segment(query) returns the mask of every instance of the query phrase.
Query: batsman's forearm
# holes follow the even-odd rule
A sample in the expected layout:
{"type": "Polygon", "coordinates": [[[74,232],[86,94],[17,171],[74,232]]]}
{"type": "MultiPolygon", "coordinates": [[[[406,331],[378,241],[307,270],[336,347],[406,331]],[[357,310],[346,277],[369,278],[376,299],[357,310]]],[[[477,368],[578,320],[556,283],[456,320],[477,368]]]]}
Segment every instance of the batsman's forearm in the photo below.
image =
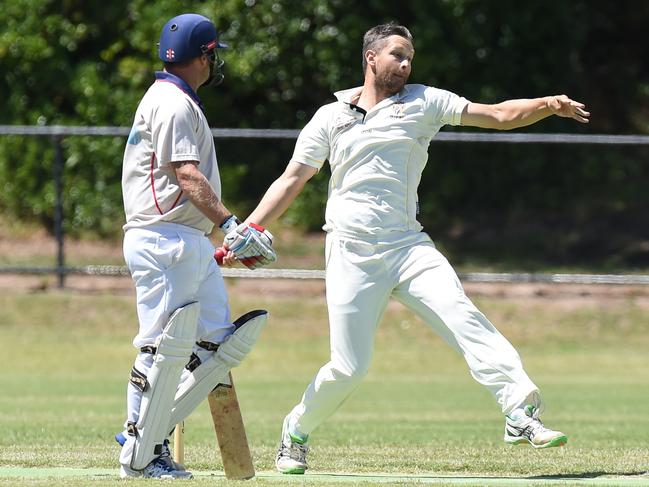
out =
{"type": "Polygon", "coordinates": [[[231,214],[218,198],[205,178],[196,177],[186,180],[181,183],[181,188],[186,196],[191,202],[195,206],[208,218],[217,226],[221,225],[226,218],[231,214]]]}

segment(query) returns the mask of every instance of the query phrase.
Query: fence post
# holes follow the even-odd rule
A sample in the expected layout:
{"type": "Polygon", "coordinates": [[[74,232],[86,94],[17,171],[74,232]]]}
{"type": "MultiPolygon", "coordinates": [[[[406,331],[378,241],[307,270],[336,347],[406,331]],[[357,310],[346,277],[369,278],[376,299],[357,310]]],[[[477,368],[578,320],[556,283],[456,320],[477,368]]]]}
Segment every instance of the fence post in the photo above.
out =
{"type": "Polygon", "coordinates": [[[58,277],[58,288],[65,288],[66,267],[65,269],[63,217],[63,159],[62,136],[58,135],[52,136],[55,152],[53,167],[53,174],[55,190],[54,225],[55,236],[57,243],[57,256],[56,273],[58,277]]]}

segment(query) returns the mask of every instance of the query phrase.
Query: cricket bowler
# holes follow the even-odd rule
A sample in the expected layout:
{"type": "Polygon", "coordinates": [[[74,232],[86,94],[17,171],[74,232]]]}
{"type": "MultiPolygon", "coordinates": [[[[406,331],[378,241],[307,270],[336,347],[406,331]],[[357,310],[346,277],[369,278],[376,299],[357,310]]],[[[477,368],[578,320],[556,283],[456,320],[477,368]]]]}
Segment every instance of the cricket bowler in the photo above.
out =
{"type": "Polygon", "coordinates": [[[537,448],[557,447],[567,443],[567,435],[544,426],[539,417],[542,404],[539,390],[526,373],[516,350],[467,297],[454,270],[419,224],[417,189],[428,158],[428,148],[433,136],[446,124],[505,130],[526,126],[553,115],[588,123],[586,107],[564,95],[510,100],[495,104],[477,104],[446,90],[419,84],[407,84],[415,52],[408,28],[391,23],[371,28],[364,36],[362,54],[364,85],[335,93],[336,101],[320,108],[299,135],[292,158],[282,175],[272,184],[248,220],[267,226],[285,211],[311,177],[328,161],[331,171],[325,218],[326,295],[330,330],[331,361],[322,366],[304,392],[301,400],[284,419],[275,467],[282,473],[302,474],[307,468],[308,440],[312,432],[328,418],[358,386],[370,367],[376,328],[391,296],[409,308],[466,360],[472,376],[491,392],[505,416],[505,443],[513,444],[525,443],[537,448]]]}

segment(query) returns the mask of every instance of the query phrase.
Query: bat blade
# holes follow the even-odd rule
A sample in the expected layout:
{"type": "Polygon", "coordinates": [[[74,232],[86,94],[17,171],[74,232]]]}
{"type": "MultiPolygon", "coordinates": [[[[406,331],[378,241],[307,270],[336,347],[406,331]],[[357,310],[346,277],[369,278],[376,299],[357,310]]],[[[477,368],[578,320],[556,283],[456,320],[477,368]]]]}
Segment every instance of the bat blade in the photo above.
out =
{"type": "Polygon", "coordinates": [[[230,385],[218,385],[208,396],[208,400],[224,470],[226,478],[232,480],[241,480],[250,479],[255,476],[255,472],[239,404],[231,374],[229,375],[230,385]]]}

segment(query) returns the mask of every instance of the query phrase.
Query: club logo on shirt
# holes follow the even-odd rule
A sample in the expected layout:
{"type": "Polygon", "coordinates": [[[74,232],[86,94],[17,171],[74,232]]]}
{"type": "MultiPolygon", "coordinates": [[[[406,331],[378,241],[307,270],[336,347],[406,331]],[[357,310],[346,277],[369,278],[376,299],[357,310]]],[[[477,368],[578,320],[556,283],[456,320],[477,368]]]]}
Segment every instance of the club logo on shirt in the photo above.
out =
{"type": "Polygon", "coordinates": [[[389,115],[390,118],[403,118],[404,116],[404,103],[402,102],[395,102],[392,106],[392,114],[389,115]]]}
{"type": "Polygon", "coordinates": [[[339,115],[335,121],[334,122],[334,130],[343,130],[355,123],[358,120],[354,117],[352,117],[343,115],[339,115]]]}
{"type": "Polygon", "coordinates": [[[331,133],[331,138],[342,132],[356,123],[357,119],[354,117],[347,116],[340,113],[334,121],[331,133]]]}
{"type": "Polygon", "coordinates": [[[135,145],[139,144],[142,139],[140,132],[138,131],[136,127],[132,127],[132,128],[127,141],[128,144],[135,145]]]}

